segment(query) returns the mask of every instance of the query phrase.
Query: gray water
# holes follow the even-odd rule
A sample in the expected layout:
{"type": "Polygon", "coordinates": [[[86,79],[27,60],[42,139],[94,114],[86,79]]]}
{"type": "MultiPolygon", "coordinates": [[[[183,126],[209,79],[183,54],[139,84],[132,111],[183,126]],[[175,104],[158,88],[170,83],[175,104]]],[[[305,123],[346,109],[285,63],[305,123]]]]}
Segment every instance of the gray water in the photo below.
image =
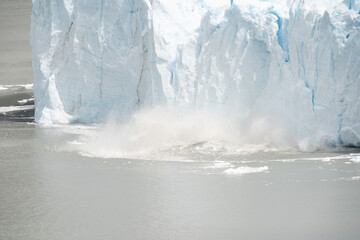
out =
{"type": "Polygon", "coordinates": [[[230,159],[234,169],[240,166],[257,167],[267,166],[268,170],[262,172],[230,175],[224,173],[224,168],[213,160],[193,162],[94,158],[82,156],[76,152],[58,150],[57,146],[77,138],[78,132],[73,133],[61,127],[42,127],[31,123],[0,121],[0,239],[68,240],[91,239],[228,239],[359,239],[360,229],[360,163],[354,162],[356,149],[347,149],[340,152],[327,153],[273,152],[259,152],[230,159]]]}
{"type": "Polygon", "coordinates": [[[33,74],[31,64],[30,30],[32,0],[1,0],[0,3],[0,85],[5,84],[20,84],[31,83],[33,74]]]}

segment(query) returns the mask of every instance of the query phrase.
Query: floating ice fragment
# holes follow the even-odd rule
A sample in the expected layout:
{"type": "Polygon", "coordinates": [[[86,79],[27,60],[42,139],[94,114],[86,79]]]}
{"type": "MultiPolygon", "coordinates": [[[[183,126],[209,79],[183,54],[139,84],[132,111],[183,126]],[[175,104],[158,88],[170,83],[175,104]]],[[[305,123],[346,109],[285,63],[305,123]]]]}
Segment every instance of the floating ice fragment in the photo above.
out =
{"type": "Polygon", "coordinates": [[[254,167],[248,167],[230,168],[225,170],[224,173],[230,175],[240,175],[252,173],[256,173],[267,172],[269,171],[269,167],[267,166],[263,166],[265,167],[252,168],[254,167]]]}
{"type": "Polygon", "coordinates": [[[349,160],[356,163],[360,163],[360,156],[354,156],[354,157],[349,160]]]}
{"type": "Polygon", "coordinates": [[[28,98],[30,99],[26,99],[18,100],[17,102],[22,105],[23,105],[31,101],[34,101],[34,98],[28,98]]]}

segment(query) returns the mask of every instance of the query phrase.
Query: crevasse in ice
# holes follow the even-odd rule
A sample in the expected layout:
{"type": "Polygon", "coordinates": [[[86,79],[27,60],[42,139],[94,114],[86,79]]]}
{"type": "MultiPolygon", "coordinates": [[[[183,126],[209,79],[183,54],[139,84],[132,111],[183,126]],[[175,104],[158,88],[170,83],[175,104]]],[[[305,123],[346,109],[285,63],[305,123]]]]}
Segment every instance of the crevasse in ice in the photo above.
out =
{"type": "Polygon", "coordinates": [[[360,145],[360,0],[331,0],[327,1],[305,0],[237,0],[231,1],[209,0],[59,0],[55,1],[33,0],[32,26],[31,37],[33,53],[34,87],[36,110],[36,121],[42,123],[103,122],[111,111],[122,116],[129,116],[140,109],[160,105],[174,106],[184,109],[205,109],[240,115],[244,125],[256,119],[266,118],[295,130],[298,140],[318,136],[330,145],[360,145]]]}

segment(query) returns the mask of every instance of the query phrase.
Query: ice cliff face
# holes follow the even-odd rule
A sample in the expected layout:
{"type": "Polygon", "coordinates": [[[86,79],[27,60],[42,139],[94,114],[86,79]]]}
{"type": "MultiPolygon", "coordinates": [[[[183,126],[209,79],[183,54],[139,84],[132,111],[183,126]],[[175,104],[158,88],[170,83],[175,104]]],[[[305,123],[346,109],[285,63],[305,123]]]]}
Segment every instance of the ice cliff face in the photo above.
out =
{"type": "Polygon", "coordinates": [[[298,139],[305,139],[302,144],[308,144],[307,139],[320,140],[329,145],[360,145],[360,0],[333,0],[329,1],[301,0],[289,1],[275,0],[269,1],[167,0],[106,0],[96,1],[74,0],[60,0],[54,1],[34,0],[32,22],[33,65],[35,74],[34,89],[36,108],[36,120],[43,123],[62,122],[102,122],[111,111],[126,117],[139,109],[159,105],[177,106],[183,109],[205,109],[240,115],[239,124],[254,134],[260,129],[258,122],[264,121],[290,129],[298,139]]]}
{"type": "Polygon", "coordinates": [[[142,104],[155,104],[165,102],[165,98],[162,90],[161,79],[156,66],[156,55],[154,47],[154,31],[152,21],[151,3],[147,1],[92,1],[73,1],[34,1],[32,20],[32,31],[33,63],[35,71],[34,92],[36,96],[36,119],[40,122],[65,122],[74,121],[91,122],[100,121],[110,110],[115,110],[125,114],[129,114],[142,104]]]}

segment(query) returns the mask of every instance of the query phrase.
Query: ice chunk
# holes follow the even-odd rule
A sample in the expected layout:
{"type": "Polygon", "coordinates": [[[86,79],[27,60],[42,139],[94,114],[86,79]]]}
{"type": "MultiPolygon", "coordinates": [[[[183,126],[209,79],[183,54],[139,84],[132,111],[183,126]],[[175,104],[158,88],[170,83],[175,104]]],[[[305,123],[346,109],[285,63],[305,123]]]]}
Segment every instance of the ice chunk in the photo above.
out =
{"type": "Polygon", "coordinates": [[[355,156],[351,158],[350,161],[357,163],[360,163],[360,156],[355,156]]]}
{"type": "Polygon", "coordinates": [[[210,165],[205,167],[207,169],[217,169],[226,168],[233,167],[233,166],[230,162],[220,161],[216,161],[210,165]]]}
{"type": "Polygon", "coordinates": [[[269,171],[269,167],[265,166],[263,167],[257,167],[259,168],[253,167],[248,167],[230,168],[225,170],[224,173],[230,175],[240,175],[254,173],[268,172],[269,171]]]}

